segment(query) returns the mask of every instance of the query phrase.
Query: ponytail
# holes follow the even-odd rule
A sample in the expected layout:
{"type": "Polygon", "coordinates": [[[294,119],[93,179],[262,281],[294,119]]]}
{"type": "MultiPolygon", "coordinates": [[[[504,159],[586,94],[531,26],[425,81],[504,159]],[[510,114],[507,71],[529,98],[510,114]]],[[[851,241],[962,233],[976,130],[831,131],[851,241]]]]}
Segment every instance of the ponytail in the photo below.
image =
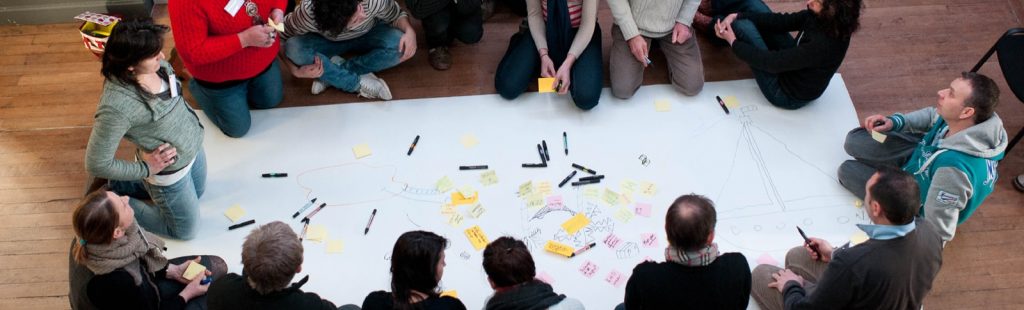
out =
{"type": "Polygon", "coordinates": [[[74,232],[76,236],[76,243],[71,251],[76,262],[81,263],[88,260],[88,253],[86,249],[86,244],[106,244],[112,241],[114,229],[118,226],[120,218],[118,213],[108,196],[108,192],[104,187],[87,195],[74,210],[72,218],[72,224],[74,232]]]}

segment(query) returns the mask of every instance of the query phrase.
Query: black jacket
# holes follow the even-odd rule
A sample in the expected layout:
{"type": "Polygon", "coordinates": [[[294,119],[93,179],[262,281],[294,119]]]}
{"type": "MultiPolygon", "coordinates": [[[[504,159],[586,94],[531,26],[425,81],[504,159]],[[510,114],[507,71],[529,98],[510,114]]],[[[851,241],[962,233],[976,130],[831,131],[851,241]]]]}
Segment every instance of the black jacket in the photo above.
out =
{"type": "Polygon", "coordinates": [[[285,289],[264,295],[250,287],[245,277],[234,273],[230,273],[213,282],[207,291],[207,304],[209,310],[226,309],[243,309],[247,310],[270,309],[311,309],[334,310],[339,309],[331,302],[323,299],[315,293],[303,292],[300,288],[305,283],[305,279],[285,289]]]}

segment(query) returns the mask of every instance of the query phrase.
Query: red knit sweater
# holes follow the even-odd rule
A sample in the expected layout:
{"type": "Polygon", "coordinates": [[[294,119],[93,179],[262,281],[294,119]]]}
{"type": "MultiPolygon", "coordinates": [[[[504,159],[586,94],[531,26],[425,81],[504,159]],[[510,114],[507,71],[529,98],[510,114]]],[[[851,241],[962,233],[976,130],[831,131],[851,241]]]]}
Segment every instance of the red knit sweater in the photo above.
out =
{"type": "MultiPolygon", "coordinates": [[[[230,0],[172,0],[167,3],[176,48],[185,66],[194,77],[206,82],[220,82],[252,78],[263,71],[275,58],[280,47],[280,41],[275,42],[273,46],[266,48],[253,47],[243,48],[237,34],[253,26],[251,17],[246,12],[243,4],[233,17],[224,9],[230,0]]],[[[259,14],[265,23],[272,9],[285,9],[287,0],[250,0],[257,4],[259,14]]]]}

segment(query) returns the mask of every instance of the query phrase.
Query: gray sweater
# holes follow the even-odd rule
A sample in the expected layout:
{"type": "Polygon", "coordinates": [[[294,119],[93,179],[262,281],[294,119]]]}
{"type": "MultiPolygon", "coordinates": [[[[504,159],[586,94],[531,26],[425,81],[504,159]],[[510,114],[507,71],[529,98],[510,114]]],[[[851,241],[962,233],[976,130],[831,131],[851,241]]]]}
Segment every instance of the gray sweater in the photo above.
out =
{"type": "Polygon", "coordinates": [[[610,9],[615,20],[615,24],[619,26],[625,41],[638,35],[642,35],[649,38],[660,38],[671,34],[676,22],[690,26],[701,0],[607,0],[610,9]]]}
{"type": "MultiPolygon", "coordinates": [[[[168,143],[177,149],[178,159],[163,171],[176,171],[188,165],[202,148],[203,138],[203,128],[196,114],[187,104],[181,95],[165,100],[158,98],[145,99],[132,85],[126,85],[115,80],[107,80],[95,116],[95,123],[86,150],[86,169],[92,176],[114,180],[140,180],[149,176],[149,167],[143,161],[130,161],[115,159],[115,155],[122,137],[135,144],[137,156],[141,152],[150,152],[163,143],[168,143]]],[[[174,73],[169,63],[162,61],[160,66],[168,73],[174,73]]]]}

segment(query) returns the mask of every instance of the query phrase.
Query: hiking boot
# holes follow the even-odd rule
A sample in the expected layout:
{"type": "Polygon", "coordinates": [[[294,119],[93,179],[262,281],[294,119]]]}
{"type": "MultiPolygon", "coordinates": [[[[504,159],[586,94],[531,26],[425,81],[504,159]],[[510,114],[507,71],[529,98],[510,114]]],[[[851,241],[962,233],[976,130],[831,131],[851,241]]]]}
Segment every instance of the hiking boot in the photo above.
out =
{"type": "Polygon", "coordinates": [[[1019,175],[1013,179],[1013,184],[1015,188],[1019,191],[1024,192],[1024,174],[1020,175],[1019,175]]]}
{"type": "Polygon", "coordinates": [[[312,82],[311,92],[313,95],[317,95],[323,92],[327,89],[327,85],[320,80],[318,79],[317,79],[312,82]]]}
{"type": "Polygon", "coordinates": [[[452,57],[447,47],[444,46],[429,49],[429,55],[428,57],[430,65],[435,69],[440,71],[447,70],[451,67],[452,57]]]}
{"type": "Polygon", "coordinates": [[[368,73],[360,76],[358,94],[362,97],[370,99],[392,100],[392,95],[385,81],[379,78],[372,73],[368,73]]]}

